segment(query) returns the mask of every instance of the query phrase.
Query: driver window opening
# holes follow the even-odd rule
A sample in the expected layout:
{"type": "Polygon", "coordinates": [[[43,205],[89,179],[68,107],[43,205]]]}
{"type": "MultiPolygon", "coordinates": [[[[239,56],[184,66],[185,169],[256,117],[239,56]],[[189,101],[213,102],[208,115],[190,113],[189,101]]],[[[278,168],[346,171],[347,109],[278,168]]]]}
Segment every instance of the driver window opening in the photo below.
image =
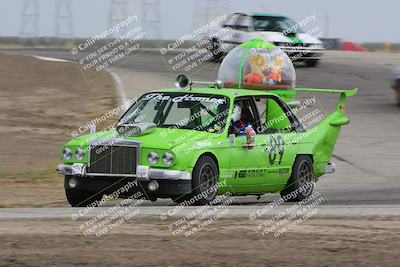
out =
{"type": "Polygon", "coordinates": [[[256,98],[256,105],[259,113],[260,121],[260,126],[256,130],[257,133],[262,134],[266,134],[277,133],[282,132],[282,133],[294,131],[290,120],[286,113],[279,103],[275,100],[271,98],[256,98]]]}
{"type": "Polygon", "coordinates": [[[251,99],[243,99],[239,100],[234,101],[234,108],[232,116],[231,126],[230,133],[234,133],[236,135],[245,135],[245,128],[249,126],[250,125],[255,129],[258,124],[258,118],[256,112],[253,108],[253,105],[251,99]]]}

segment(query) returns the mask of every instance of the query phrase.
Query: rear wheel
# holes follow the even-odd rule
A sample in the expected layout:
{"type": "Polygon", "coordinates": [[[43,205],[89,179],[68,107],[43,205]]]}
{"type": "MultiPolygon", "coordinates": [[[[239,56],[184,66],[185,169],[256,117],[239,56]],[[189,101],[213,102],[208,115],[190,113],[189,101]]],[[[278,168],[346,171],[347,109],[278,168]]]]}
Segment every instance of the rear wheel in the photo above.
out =
{"type": "Polygon", "coordinates": [[[289,202],[297,202],[302,200],[308,197],[312,194],[314,186],[314,181],[313,166],[311,158],[308,156],[302,155],[297,157],[295,162],[293,166],[292,174],[285,188],[280,192],[282,197],[289,202]]]}
{"type": "Polygon", "coordinates": [[[100,193],[95,192],[91,191],[82,190],[74,189],[65,189],[66,197],[69,203],[72,207],[84,207],[89,205],[95,202],[95,201],[99,201],[101,200],[103,195],[100,193]]]}

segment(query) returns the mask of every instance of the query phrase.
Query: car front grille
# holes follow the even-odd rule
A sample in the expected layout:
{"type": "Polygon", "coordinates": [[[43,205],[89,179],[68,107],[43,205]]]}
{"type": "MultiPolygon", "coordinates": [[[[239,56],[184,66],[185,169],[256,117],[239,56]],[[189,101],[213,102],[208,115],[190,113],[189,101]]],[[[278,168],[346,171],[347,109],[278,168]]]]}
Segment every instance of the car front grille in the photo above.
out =
{"type": "Polygon", "coordinates": [[[139,145],[122,145],[114,144],[110,145],[106,144],[98,144],[96,145],[92,145],[90,151],[90,160],[87,173],[106,174],[129,175],[136,175],[137,164],[138,166],[139,145]]]}

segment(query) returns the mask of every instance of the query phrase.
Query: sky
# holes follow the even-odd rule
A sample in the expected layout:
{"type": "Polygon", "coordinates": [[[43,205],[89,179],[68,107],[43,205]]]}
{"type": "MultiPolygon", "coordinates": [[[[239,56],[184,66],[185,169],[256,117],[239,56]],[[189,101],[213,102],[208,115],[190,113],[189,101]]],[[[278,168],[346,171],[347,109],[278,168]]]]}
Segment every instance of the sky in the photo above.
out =
{"type": "MultiPolygon", "coordinates": [[[[400,1],[396,0],[367,1],[363,0],[338,0],[332,1],[320,0],[222,0],[223,7],[218,6],[208,10],[208,14],[240,12],[269,12],[285,15],[297,21],[301,20],[308,16],[316,15],[315,25],[321,27],[325,36],[331,38],[342,38],[349,41],[360,42],[385,42],[400,43],[400,24],[397,19],[400,8],[400,1]]],[[[159,32],[163,39],[175,39],[190,32],[199,25],[198,21],[203,21],[202,12],[202,4],[205,0],[159,0],[159,16],[154,13],[146,17],[151,18],[158,17],[160,22],[159,32]]],[[[110,6],[111,0],[70,0],[72,9],[73,37],[90,37],[107,29],[108,25],[110,6]]],[[[0,36],[16,36],[20,34],[23,2],[32,0],[0,0],[1,5],[0,14],[0,36]]],[[[56,0],[38,0],[39,4],[39,36],[55,36],[56,0]]],[[[128,6],[125,15],[138,15],[142,21],[144,11],[142,0],[128,0],[128,6]]]]}

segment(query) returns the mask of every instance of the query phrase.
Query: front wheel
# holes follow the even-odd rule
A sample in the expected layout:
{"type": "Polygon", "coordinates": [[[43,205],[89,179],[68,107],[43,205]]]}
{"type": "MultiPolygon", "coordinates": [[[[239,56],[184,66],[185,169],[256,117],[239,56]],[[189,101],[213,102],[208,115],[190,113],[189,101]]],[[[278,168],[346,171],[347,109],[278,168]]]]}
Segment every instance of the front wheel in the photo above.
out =
{"type": "Polygon", "coordinates": [[[302,200],[308,197],[312,194],[314,186],[314,177],[312,159],[308,156],[302,155],[297,157],[293,166],[292,174],[285,188],[280,192],[282,197],[285,201],[292,202],[297,202],[302,200]]]}
{"type": "Polygon", "coordinates": [[[194,199],[194,205],[205,205],[212,201],[215,197],[218,189],[218,181],[219,173],[217,165],[213,158],[209,156],[202,156],[197,162],[193,170],[192,181],[192,196],[194,199]]]}

